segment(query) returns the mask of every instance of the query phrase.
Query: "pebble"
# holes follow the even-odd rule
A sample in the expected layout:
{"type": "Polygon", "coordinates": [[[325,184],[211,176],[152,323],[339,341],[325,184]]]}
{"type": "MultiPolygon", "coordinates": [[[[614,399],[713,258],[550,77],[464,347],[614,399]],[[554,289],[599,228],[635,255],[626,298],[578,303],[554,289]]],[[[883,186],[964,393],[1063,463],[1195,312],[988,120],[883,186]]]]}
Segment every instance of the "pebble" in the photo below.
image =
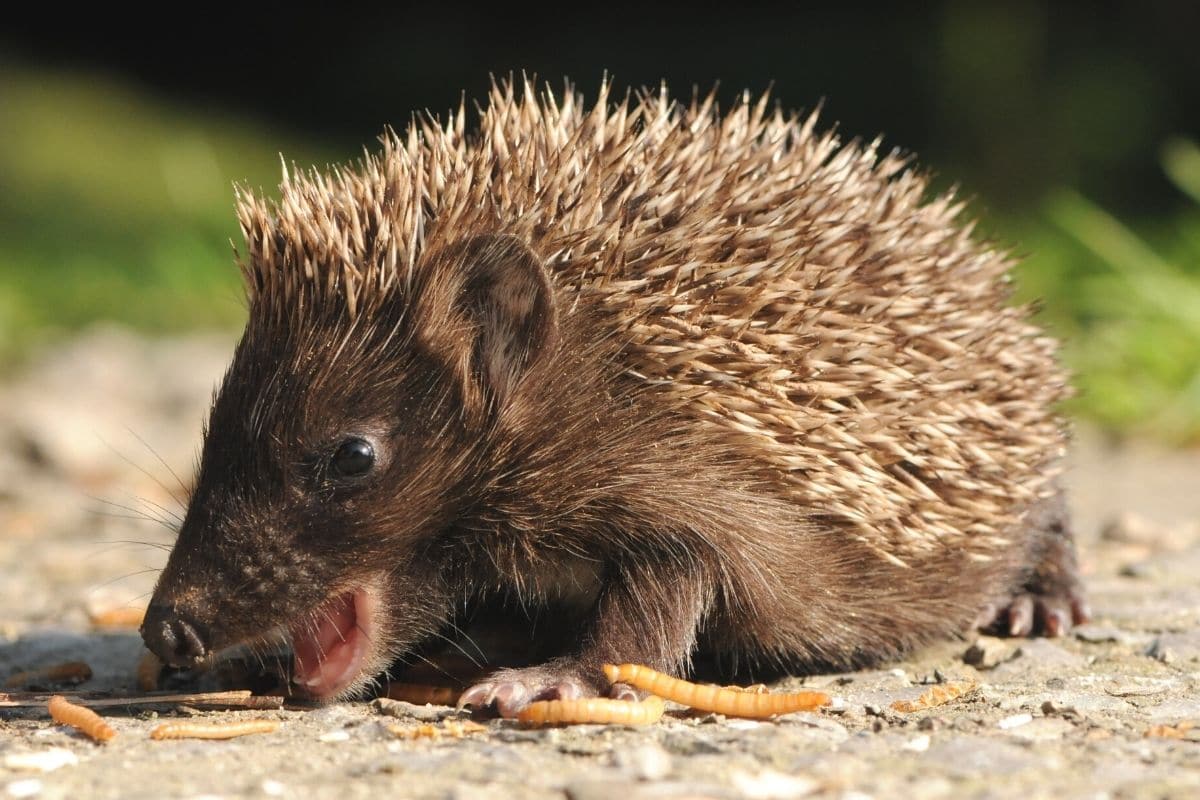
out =
{"type": "Polygon", "coordinates": [[[34,779],[25,779],[11,782],[6,785],[6,793],[9,797],[18,798],[23,798],[34,797],[40,794],[43,790],[43,786],[40,780],[34,779]]]}
{"type": "Polygon", "coordinates": [[[734,788],[744,797],[754,800],[785,800],[807,796],[812,794],[821,788],[821,784],[814,779],[801,775],[790,775],[772,770],[763,770],[758,772],[735,771],[730,777],[734,788]]]}
{"type": "Polygon", "coordinates": [[[428,722],[438,721],[442,719],[461,715],[456,709],[441,706],[425,705],[418,705],[388,698],[377,698],[371,702],[372,709],[384,715],[402,719],[413,719],[428,722]]]}
{"type": "Polygon", "coordinates": [[[931,742],[931,737],[928,735],[922,735],[910,739],[901,745],[901,749],[905,751],[921,753],[929,749],[931,742]]]}
{"type": "Polygon", "coordinates": [[[325,743],[334,743],[347,741],[351,738],[349,732],[342,730],[335,730],[321,734],[318,738],[319,741],[325,743]]]}
{"type": "Polygon", "coordinates": [[[1134,640],[1130,635],[1114,627],[1089,624],[1074,627],[1072,633],[1075,638],[1088,643],[1110,643],[1129,644],[1134,640]]]}
{"type": "Polygon", "coordinates": [[[671,773],[673,766],[672,756],[656,742],[651,741],[633,748],[617,750],[614,754],[614,762],[616,766],[633,778],[644,781],[652,781],[661,780],[671,773]]]}
{"type": "Polygon", "coordinates": [[[1010,716],[1003,719],[997,723],[997,727],[1003,730],[1009,730],[1029,724],[1033,721],[1032,715],[1028,713],[1023,713],[1010,716]]]}
{"type": "Polygon", "coordinates": [[[1200,630],[1187,630],[1189,631],[1164,633],[1157,636],[1151,643],[1146,651],[1146,655],[1166,664],[1175,663],[1200,661],[1200,630]]]}
{"type": "Polygon", "coordinates": [[[78,757],[71,751],[60,748],[52,748],[46,750],[9,754],[4,757],[4,766],[9,769],[25,771],[51,772],[65,766],[75,766],[78,762],[78,757]]]}
{"type": "Polygon", "coordinates": [[[965,663],[982,670],[988,670],[1017,657],[1017,648],[1006,640],[993,637],[979,636],[963,654],[962,658],[965,663]]]}

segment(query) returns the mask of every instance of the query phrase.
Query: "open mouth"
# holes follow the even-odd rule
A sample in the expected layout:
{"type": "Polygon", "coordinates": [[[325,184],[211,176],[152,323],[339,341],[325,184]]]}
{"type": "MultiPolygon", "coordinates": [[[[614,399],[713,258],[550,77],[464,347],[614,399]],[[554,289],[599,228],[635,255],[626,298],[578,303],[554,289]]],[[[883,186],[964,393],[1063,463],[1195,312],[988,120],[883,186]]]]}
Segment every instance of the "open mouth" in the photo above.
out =
{"type": "Polygon", "coordinates": [[[294,657],[293,682],[315,698],[326,698],[337,696],[354,684],[361,674],[371,646],[373,610],[373,601],[367,591],[361,589],[339,595],[317,610],[312,620],[292,626],[291,633],[294,657]]]}

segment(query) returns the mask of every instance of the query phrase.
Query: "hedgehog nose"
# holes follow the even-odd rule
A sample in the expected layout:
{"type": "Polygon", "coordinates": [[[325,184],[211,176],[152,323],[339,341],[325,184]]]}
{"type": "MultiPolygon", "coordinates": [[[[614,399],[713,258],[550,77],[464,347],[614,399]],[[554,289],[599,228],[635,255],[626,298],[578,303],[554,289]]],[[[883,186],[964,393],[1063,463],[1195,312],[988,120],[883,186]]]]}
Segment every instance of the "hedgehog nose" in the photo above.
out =
{"type": "Polygon", "coordinates": [[[199,624],[171,606],[160,604],[151,604],[147,611],[141,630],[143,639],[148,649],[169,666],[191,666],[206,656],[208,651],[199,624]]]}

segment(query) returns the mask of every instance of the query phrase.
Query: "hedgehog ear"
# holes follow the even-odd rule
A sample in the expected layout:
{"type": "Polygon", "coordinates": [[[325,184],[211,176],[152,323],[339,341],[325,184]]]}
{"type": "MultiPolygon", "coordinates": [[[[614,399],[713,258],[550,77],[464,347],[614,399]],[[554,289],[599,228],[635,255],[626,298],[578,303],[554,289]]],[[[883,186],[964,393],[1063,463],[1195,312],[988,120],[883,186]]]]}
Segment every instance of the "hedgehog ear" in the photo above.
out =
{"type": "Polygon", "coordinates": [[[457,297],[449,301],[453,308],[447,309],[452,317],[465,317],[471,331],[470,352],[465,352],[460,338],[449,357],[465,374],[461,376],[467,383],[468,401],[481,390],[484,396],[500,401],[507,396],[539,356],[553,346],[558,336],[552,288],[548,274],[540,260],[521,239],[510,235],[478,235],[454,246],[454,259],[460,266],[457,297]]]}

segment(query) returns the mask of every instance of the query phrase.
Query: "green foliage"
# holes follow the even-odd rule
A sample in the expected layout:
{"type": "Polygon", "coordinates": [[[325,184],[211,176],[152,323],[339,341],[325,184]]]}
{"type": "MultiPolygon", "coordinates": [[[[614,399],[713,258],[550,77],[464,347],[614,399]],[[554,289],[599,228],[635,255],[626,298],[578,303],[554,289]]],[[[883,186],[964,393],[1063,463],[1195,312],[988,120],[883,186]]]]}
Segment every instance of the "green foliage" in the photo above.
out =
{"type": "Polygon", "coordinates": [[[1180,443],[1200,441],[1200,147],[1188,140],[1173,140],[1163,150],[1164,170],[1179,189],[1198,202],[1173,219],[1145,222],[1140,233],[1074,191],[1062,190],[1048,198],[1041,220],[1026,227],[1020,239],[1030,256],[1019,270],[1024,299],[1038,298],[1046,324],[1065,339],[1065,356],[1075,372],[1079,393],[1070,408],[1112,430],[1149,433],[1180,443]]]}
{"type": "Polygon", "coordinates": [[[278,147],[302,163],[315,161],[313,147],[295,145],[282,136],[214,115],[183,109],[94,76],[32,72],[4,64],[4,113],[0,118],[0,276],[0,360],[9,361],[32,343],[102,318],[118,319],[151,331],[176,331],[201,326],[237,326],[244,314],[242,295],[229,244],[238,235],[233,212],[233,180],[274,187],[278,177],[278,147]]]}

